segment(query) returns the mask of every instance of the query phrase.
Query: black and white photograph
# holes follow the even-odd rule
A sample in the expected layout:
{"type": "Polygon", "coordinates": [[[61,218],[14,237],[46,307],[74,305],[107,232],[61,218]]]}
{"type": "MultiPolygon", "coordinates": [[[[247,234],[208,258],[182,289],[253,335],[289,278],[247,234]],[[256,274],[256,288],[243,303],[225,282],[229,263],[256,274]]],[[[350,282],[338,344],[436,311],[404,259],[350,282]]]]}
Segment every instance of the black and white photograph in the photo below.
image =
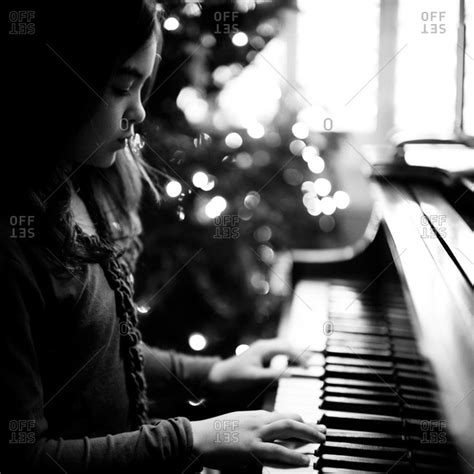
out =
{"type": "Polygon", "coordinates": [[[471,474],[474,470],[474,0],[102,0],[10,0],[6,2],[5,120],[4,149],[0,174],[0,384],[3,441],[0,450],[0,473],[104,474],[310,474],[471,474]]]}

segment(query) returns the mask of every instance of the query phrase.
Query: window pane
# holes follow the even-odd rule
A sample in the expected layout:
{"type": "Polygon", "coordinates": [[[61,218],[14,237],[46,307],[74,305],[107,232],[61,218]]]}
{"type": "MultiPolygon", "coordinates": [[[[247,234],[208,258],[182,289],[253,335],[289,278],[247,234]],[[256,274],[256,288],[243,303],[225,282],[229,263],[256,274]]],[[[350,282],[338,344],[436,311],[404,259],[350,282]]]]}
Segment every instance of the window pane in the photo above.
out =
{"type": "Polygon", "coordinates": [[[435,134],[448,135],[454,131],[455,123],[457,34],[459,9],[457,0],[399,0],[399,23],[397,43],[399,48],[406,46],[397,59],[395,90],[395,127],[399,130],[417,132],[431,136],[435,134]]]}
{"type": "Polygon", "coordinates": [[[312,105],[302,111],[299,118],[306,122],[316,130],[324,130],[326,118],[331,118],[334,131],[346,130],[362,132],[372,132],[376,129],[379,16],[379,0],[356,1],[352,0],[298,0],[298,6],[301,12],[298,16],[296,51],[297,56],[296,75],[298,86],[305,97],[312,105]]]}

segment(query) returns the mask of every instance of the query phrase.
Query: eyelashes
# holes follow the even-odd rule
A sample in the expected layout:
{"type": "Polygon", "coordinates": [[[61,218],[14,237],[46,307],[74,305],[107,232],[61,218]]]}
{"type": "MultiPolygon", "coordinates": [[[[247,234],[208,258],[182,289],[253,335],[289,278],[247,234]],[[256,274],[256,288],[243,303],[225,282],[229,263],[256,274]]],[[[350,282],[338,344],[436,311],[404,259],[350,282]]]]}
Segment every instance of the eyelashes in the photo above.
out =
{"type": "Polygon", "coordinates": [[[114,94],[115,95],[119,97],[123,97],[130,96],[131,94],[131,90],[129,89],[124,89],[113,87],[112,86],[112,91],[114,94]]]}

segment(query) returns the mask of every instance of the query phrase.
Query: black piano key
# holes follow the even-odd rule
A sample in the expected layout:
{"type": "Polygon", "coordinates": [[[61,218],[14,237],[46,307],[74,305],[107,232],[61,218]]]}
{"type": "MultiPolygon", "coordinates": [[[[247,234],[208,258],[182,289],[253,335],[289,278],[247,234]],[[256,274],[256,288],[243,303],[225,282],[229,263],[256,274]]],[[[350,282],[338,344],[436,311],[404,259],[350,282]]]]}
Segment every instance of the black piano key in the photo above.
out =
{"type": "Polygon", "coordinates": [[[414,463],[414,467],[412,472],[419,474],[426,473],[449,474],[453,474],[454,472],[458,473],[461,472],[457,470],[453,470],[452,458],[450,465],[440,465],[436,464],[418,463],[419,464],[414,463]]]}
{"type": "Polygon", "coordinates": [[[434,395],[428,394],[420,395],[422,394],[415,394],[405,393],[402,395],[404,400],[407,404],[418,404],[435,408],[438,407],[438,399],[434,395]]]}
{"type": "MultiPolygon", "coordinates": [[[[370,471],[355,469],[344,469],[338,468],[324,467],[319,469],[319,473],[322,474],[377,474],[377,471],[370,471]]],[[[387,473],[383,471],[379,471],[379,474],[385,474],[387,473]]]]}
{"type": "Polygon", "coordinates": [[[385,321],[388,326],[392,328],[402,328],[413,331],[413,327],[410,321],[408,320],[403,319],[399,318],[393,318],[385,317],[385,321]]]}
{"type": "Polygon", "coordinates": [[[388,336],[389,332],[386,327],[373,327],[361,325],[360,326],[352,325],[344,325],[335,323],[334,327],[335,333],[342,334],[351,335],[355,334],[360,335],[366,335],[372,337],[384,337],[388,336]]]}
{"type": "Polygon", "coordinates": [[[381,350],[360,348],[355,348],[344,346],[339,346],[328,344],[327,348],[324,352],[326,356],[345,357],[363,357],[367,359],[376,360],[383,360],[381,361],[391,360],[392,353],[389,349],[385,350],[381,350]]]}
{"type": "Polygon", "coordinates": [[[407,452],[405,448],[399,447],[392,447],[372,445],[354,443],[340,442],[327,441],[323,444],[321,444],[315,455],[317,456],[321,456],[325,454],[336,454],[348,456],[355,456],[375,458],[386,459],[399,459],[403,454],[407,452]]]}
{"type": "Polygon", "coordinates": [[[342,378],[338,376],[333,376],[335,377],[325,375],[323,382],[323,388],[329,385],[336,386],[349,387],[364,388],[370,390],[379,390],[392,393],[397,393],[397,386],[393,383],[387,383],[379,380],[377,381],[368,381],[352,378],[342,378]]]}
{"type": "Polygon", "coordinates": [[[353,347],[348,345],[344,346],[339,346],[334,344],[330,341],[328,341],[327,347],[323,353],[328,356],[347,357],[361,357],[366,359],[386,361],[392,361],[397,364],[402,364],[408,371],[410,367],[417,367],[421,366],[423,370],[429,371],[425,364],[423,359],[414,352],[410,352],[392,351],[390,346],[388,345],[386,349],[382,349],[361,347],[353,347]]]}
{"type": "Polygon", "coordinates": [[[366,367],[368,366],[376,368],[392,369],[393,365],[391,361],[384,361],[367,359],[362,357],[358,357],[353,354],[354,357],[349,357],[327,356],[325,359],[327,364],[345,365],[352,366],[361,366],[366,367]]]}
{"type": "Polygon", "coordinates": [[[410,435],[418,439],[423,440],[423,437],[426,436],[426,419],[414,418],[403,418],[402,423],[405,434],[410,435]]]}
{"type": "MultiPolygon", "coordinates": [[[[429,375],[397,370],[396,373],[396,377],[399,383],[407,385],[430,387],[435,388],[436,384],[433,376],[429,375]]],[[[381,370],[377,370],[378,373],[382,372],[381,370]]]]}
{"type": "Polygon", "coordinates": [[[392,349],[389,339],[383,340],[382,341],[378,340],[376,341],[357,338],[352,338],[349,341],[346,337],[342,338],[336,333],[333,333],[330,337],[327,342],[327,348],[329,351],[333,345],[339,347],[343,346],[347,348],[352,351],[363,350],[374,350],[391,351],[392,349]]]}
{"type": "Polygon", "coordinates": [[[341,332],[335,330],[329,337],[328,342],[332,343],[339,342],[339,345],[346,345],[350,347],[357,346],[357,344],[366,345],[370,348],[373,344],[374,348],[382,345],[388,349],[392,348],[392,342],[388,336],[377,336],[361,334],[354,333],[349,335],[345,333],[341,332]]]}
{"type": "Polygon", "coordinates": [[[330,364],[325,367],[325,376],[330,377],[337,377],[351,379],[357,379],[367,381],[384,381],[390,383],[395,383],[395,374],[393,370],[379,369],[373,369],[369,367],[352,367],[330,364]]]}
{"type": "Polygon", "coordinates": [[[383,330],[382,334],[388,334],[388,325],[380,318],[376,317],[368,318],[354,317],[352,316],[344,317],[330,317],[330,321],[332,321],[335,327],[341,326],[346,327],[364,327],[383,330]]]}
{"type": "Polygon", "coordinates": [[[368,414],[376,414],[393,416],[397,416],[400,412],[399,404],[395,402],[381,401],[365,400],[356,398],[329,396],[325,396],[320,407],[324,410],[331,410],[349,412],[354,412],[368,414]]]}
{"type": "Polygon", "coordinates": [[[326,436],[326,442],[339,442],[354,443],[377,446],[400,447],[405,448],[407,444],[403,435],[399,434],[395,434],[375,432],[329,428],[328,426],[326,436]]]}
{"type": "Polygon", "coordinates": [[[401,328],[394,327],[392,326],[389,330],[390,335],[395,337],[407,339],[414,339],[414,334],[411,328],[401,328]]]}
{"type": "Polygon", "coordinates": [[[350,350],[360,348],[368,350],[387,350],[392,352],[390,353],[403,353],[401,354],[410,360],[415,360],[420,358],[413,340],[400,338],[392,338],[381,335],[382,336],[354,333],[356,332],[348,333],[340,332],[336,329],[329,337],[327,343],[327,348],[329,349],[331,345],[342,346],[348,347],[350,350]]]}
{"type": "MultiPolygon", "coordinates": [[[[372,431],[384,433],[402,434],[404,426],[408,426],[400,417],[392,416],[355,413],[326,410],[321,417],[320,423],[333,428],[358,430],[365,431],[372,431]]],[[[414,432],[420,429],[418,424],[414,423],[408,427],[414,432]]]]}
{"type": "Polygon", "coordinates": [[[342,396],[365,399],[366,400],[390,401],[394,401],[398,400],[396,393],[391,391],[385,392],[378,390],[371,390],[362,388],[334,386],[329,385],[324,387],[324,391],[325,395],[342,396]]]}
{"type": "Polygon", "coordinates": [[[394,472],[410,472],[410,463],[406,460],[402,459],[396,460],[378,459],[365,457],[347,456],[332,454],[326,454],[321,456],[315,464],[315,469],[319,469],[327,466],[328,467],[356,469],[363,469],[371,471],[394,472]]]}
{"type": "Polygon", "coordinates": [[[398,337],[391,337],[392,349],[396,351],[407,352],[411,353],[418,356],[418,351],[416,345],[415,339],[402,338],[398,337]]]}
{"type": "Polygon", "coordinates": [[[444,445],[439,445],[435,448],[430,450],[426,449],[412,449],[411,452],[412,458],[415,464],[441,464],[441,465],[449,463],[449,458],[448,454],[453,451],[451,445],[446,444],[444,445]]]}
{"type": "Polygon", "coordinates": [[[417,386],[415,385],[400,385],[397,392],[405,401],[405,396],[424,397],[428,397],[432,398],[436,397],[436,392],[435,388],[431,387],[427,387],[426,385],[421,384],[417,386]]]}
{"type": "Polygon", "coordinates": [[[412,325],[411,321],[407,318],[406,314],[398,313],[400,314],[392,313],[386,314],[388,313],[385,314],[385,319],[389,324],[394,325],[398,324],[400,325],[404,325],[408,327],[412,327],[412,325]]]}
{"type": "Polygon", "coordinates": [[[329,305],[328,312],[330,318],[335,319],[355,319],[353,320],[362,319],[376,319],[380,321],[383,320],[384,313],[380,309],[380,307],[372,306],[374,307],[365,307],[363,311],[359,309],[355,311],[349,311],[341,310],[341,306],[336,306],[336,307],[329,305]]]}
{"type": "Polygon", "coordinates": [[[418,417],[422,417],[426,419],[438,419],[440,416],[440,414],[436,407],[410,404],[402,406],[401,414],[405,417],[409,418],[418,417]]]}
{"type": "Polygon", "coordinates": [[[358,304],[351,304],[356,299],[351,296],[353,295],[348,295],[349,297],[345,299],[342,295],[336,299],[329,299],[329,304],[328,309],[331,314],[370,314],[374,313],[383,314],[383,309],[379,303],[375,300],[369,300],[363,301],[358,297],[358,304]]]}
{"type": "Polygon", "coordinates": [[[383,312],[376,308],[368,309],[368,308],[363,312],[359,312],[341,311],[337,309],[333,309],[329,308],[328,316],[331,320],[335,320],[366,321],[376,321],[380,324],[381,321],[384,321],[384,316],[383,312]]]}
{"type": "Polygon", "coordinates": [[[419,373],[423,375],[431,375],[431,372],[427,366],[423,364],[417,364],[415,363],[411,364],[404,362],[400,362],[394,361],[394,365],[397,370],[409,372],[414,372],[419,373]]]}
{"type": "Polygon", "coordinates": [[[407,356],[405,360],[400,360],[389,355],[390,351],[380,351],[388,354],[384,357],[374,357],[369,353],[374,351],[362,351],[355,349],[349,349],[345,352],[329,350],[323,351],[326,356],[325,362],[329,364],[348,365],[363,365],[373,367],[377,367],[389,369],[394,368],[401,371],[418,373],[425,376],[431,374],[429,368],[425,365],[415,362],[410,364],[406,362],[411,359],[407,356]]]}
{"type": "Polygon", "coordinates": [[[414,351],[406,351],[394,349],[392,355],[393,360],[397,362],[410,364],[413,365],[419,365],[424,366],[426,361],[414,351]]]}
{"type": "Polygon", "coordinates": [[[365,321],[378,321],[379,323],[384,320],[384,313],[377,308],[366,308],[363,312],[353,311],[340,311],[340,308],[334,309],[329,308],[328,313],[328,319],[335,321],[338,320],[365,321]]]}
{"type": "Polygon", "coordinates": [[[394,383],[378,379],[370,381],[353,378],[344,378],[340,376],[329,376],[326,374],[323,378],[323,389],[329,386],[338,387],[356,388],[360,389],[380,391],[387,393],[393,394],[399,399],[403,400],[407,405],[409,402],[405,400],[404,396],[412,396],[415,401],[419,396],[420,399],[427,398],[436,399],[437,393],[432,387],[428,387],[424,385],[397,385],[394,383]]]}

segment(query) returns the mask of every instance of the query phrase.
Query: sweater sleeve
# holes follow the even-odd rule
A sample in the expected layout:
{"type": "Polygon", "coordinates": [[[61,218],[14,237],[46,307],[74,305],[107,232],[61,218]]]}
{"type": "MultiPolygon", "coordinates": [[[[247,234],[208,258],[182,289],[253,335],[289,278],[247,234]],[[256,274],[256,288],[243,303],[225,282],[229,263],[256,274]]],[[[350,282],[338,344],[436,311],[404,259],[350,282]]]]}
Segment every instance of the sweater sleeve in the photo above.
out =
{"type": "Polygon", "coordinates": [[[172,350],[168,351],[158,349],[142,343],[142,352],[144,356],[145,364],[144,368],[148,386],[151,392],[162,390],[163,388],[172,386],[191,398],[196,398],[203,395],[206,388],[209,373],[213,365],[222,359],[219,357],[193,356],[180,353],[172,350]]]}
{"type": "Polygon", "coordinates": [[[4,397],[2,405],[3,440],[6,456],[2,461],[1,471],[16,472],[146,472],[150,469],[164,468],[168,472],[178,469],[182,470],[192,464],[191,473],[196,464],[191,461],[193,440],[191,424],[188,419],[179,417],[140,426],[138,430],[100,437],[85,437],[78,439],[67,439],[52,437],[48,428],[48,420],[43,408],[44,398],[40,364],[35,340],[42,323],[44,300],[33,273],[23,259],[13,254],[6,255],[0,254],[0,300],[2,304],[0,343],[3,353],[0,369],[1,391],[4,397]]]}

